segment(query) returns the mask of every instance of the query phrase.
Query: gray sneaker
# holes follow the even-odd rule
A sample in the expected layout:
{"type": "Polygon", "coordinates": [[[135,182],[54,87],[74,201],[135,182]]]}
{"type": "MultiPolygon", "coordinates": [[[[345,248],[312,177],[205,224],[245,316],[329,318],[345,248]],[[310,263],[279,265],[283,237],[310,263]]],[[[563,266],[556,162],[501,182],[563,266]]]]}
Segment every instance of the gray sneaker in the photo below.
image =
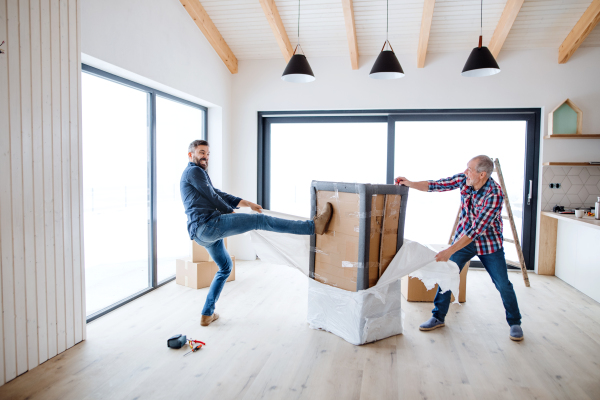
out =
{"type": "Polygon", "coordinates": [[[524,337],[522,329],[520,325],[514,325],[510,326],[510,333],[509,335],[511,340],[516,341],[522,341],[524,337]]]}
{"type": "Polygon", "coordinates": [[[443,327],[445,326],[445,322],[441,321],[434,317],[431,317],[430,319],[421,325],[420,324],[419,330],[422,331],[428,331],[443,327]]]}

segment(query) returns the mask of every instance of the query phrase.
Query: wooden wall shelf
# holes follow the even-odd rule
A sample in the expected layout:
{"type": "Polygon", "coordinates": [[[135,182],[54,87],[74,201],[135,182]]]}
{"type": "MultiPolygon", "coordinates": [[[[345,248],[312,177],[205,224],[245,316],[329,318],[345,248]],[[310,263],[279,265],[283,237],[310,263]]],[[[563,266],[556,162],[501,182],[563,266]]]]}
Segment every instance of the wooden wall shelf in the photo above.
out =
{"type": "Polygon", "coordinates": [[[596,164],[591,164],[588,162],[546,162],[542,164],[545,166],[584,166],[588,167],[593,166],[600,166],[600,165],[596,164]]]}
{"type": "Polygon", "coordinates": [[[600,134],[556,134],[552,135],[548,135],[544,136],[544,139],[600,139],[600,134]]]}

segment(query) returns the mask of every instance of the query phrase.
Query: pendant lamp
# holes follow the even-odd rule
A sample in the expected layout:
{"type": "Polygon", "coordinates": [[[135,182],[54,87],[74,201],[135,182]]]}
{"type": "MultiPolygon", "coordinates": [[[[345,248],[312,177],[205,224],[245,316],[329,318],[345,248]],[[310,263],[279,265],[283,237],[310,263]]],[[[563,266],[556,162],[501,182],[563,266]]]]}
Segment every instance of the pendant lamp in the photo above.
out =
{"type": "Polygon", "coordinates": [[[479,46],[473,49],[462,71],[461,75],[465,77],[481,77],[494,75],[499,73],[501,70],[489,49],[482,45],[482,4],[483,0],[481,0],[481,20],[479,42],[479,46]]]}
{"type": "Polygon", "coordinates": [[[395,79],[403,77],[404,73],[400,64],[388,39],[389,23],[389,0],[386,2],[386,40],[379,55],[376,60],[370,72],[369,76],[374,79],[380,79],[384,80],[395,79]],[[386,49],[386,45],[389,45],[389,50],[386,49]]]}
{"type": "Polygon", "coordinates": [[[300,0],[299,0],[298,15],[298,42],[293,54],[284,71],[281,79],[288,82],[299,83],[305,83],[314,81],[316,79],[299,43],[299,33],[300,11],[300,0]],[[302,51],[302,54],[297,54],[298,48],[302,51]]]}

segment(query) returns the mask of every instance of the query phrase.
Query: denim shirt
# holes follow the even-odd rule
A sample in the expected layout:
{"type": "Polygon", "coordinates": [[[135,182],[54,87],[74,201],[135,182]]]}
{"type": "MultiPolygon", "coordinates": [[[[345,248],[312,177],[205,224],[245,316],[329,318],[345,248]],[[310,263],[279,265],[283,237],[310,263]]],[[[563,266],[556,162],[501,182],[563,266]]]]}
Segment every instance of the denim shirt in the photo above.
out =
{"type": "Polygon", "coordinates": [[[180,191],[186,214],[188,218],[187,226],[190,239],[194,239],[197,228],[213,216],[232,213],[242,199],[223,192],[213,187],[211,180],[206,171],[194,163],[189,162],[181,177],[180,186],[180,191]]]}

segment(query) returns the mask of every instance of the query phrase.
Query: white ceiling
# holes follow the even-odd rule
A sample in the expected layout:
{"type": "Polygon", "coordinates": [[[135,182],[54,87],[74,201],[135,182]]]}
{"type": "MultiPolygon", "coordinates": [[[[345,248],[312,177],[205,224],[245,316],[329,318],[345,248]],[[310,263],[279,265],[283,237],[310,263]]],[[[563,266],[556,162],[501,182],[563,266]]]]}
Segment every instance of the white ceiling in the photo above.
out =
{"type": "MultiPolygon", "coordinates": [[[[201,0],[202,4],[225,40],[239,60],[283,58],[258,0],[201,0]]],[[[503,46],[503,50],[542,48],[558,48],[590,4],[592,0],[525,0],[516,20],[503,46]]],[[[300,43],[307,57],[335,56],[347,56],[349,52],[341,0],[301,0],[300,31],[300,43]]],[[[467,51],[477,45],[480,27],[480,0],[436,0],[428,49],[429,53],[440,52],[467,51]]],[[[418,44],[424,0],[389,0],[389,39],[396,53],[403,54],[416,54],[418,44]]],[[[380,51],[386,36],[386,0],[353,0],[359,55],[376,55],[380,51]]],[[[501,15],[507,0],[483,0],[483,43],[487,46],[501,15]]],[[[297,37],[298,0],[275,0],[291,44],[295,46],[297,37]]],[[[600,28],[596,27],[581,47],[600,47],[600,28]]]]}

